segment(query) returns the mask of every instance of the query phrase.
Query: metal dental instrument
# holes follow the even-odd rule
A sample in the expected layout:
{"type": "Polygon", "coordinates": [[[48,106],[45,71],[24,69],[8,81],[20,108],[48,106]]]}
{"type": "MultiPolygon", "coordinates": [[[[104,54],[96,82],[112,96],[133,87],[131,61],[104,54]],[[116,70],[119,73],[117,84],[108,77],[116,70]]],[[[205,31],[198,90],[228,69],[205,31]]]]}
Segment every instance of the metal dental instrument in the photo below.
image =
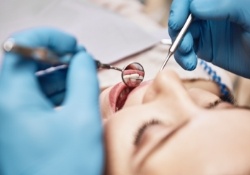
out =
{"type": "Polygon", "coordinates": [[[96,60],[97,66],[100,69],[112,69],[116,70],[121,71],[121,77],[124,83],[127,87],[133,88],[139,86],[142,81],[143,81],[145,74],[144,68],[143,67],[140,63],[134,62],[131,63],[126,66],[122,69],[119,68],[111,65],[109,64],[104,64],[99,61],[96,60]]]}
{"type": "Polygon", "coordinates": [[[177,37],[170,47],[169,50],[168,54],[160,70],[161,71],[163,70],[170,58],[176,50],[183,37],[186,32],[192,21],[192,14],[190,14],[187,19],[183,27],[177,36],[177,37]]]}
{"type": "Polygon", "coordinates": [[[3,46],[3,50],[6,52],[10,52],[19,54],[23,56],[27,59],[31,59],[40,62],[45,63],[51,65],[53,65],[66,64],[61,62],[58,56],[56,54],[49,50],[41,47],[42,48],[33,48],[20,45],[15,43],[14,39],[11,38],[4,42],[3,46]]]}
{"type": "MultiPolygon", "coordinates": [[[[37,77],[42,76],[51,73],[55,71],[68,68],[68,64],[66,62],[62,62],[58,55],[51,51],[45,48],[33,48],[20,45],[15,43],[14,39],[9,39],[3,43],[3,50],[6,52],[10,52],[19,54],[23,56],[27,59],[29,59],[48,64],[49,65],[54,66],[47,69],[36,72],[37,77]]],[[[122,69],[111,65],[102,63],[98,60],[95,60],[97,69],[111,69],[116,70],[121,72],[121,77],[125,85],[132,88],[137,86],[143,81],[145,73],[142,65],[136,62],[131,63],[126,66],[122,69]]],[[[67,55],[72,55],[72,52],[67,55]]]]}
{"type": "Polygon", "coordinates": [[[120,72],[124,71],[120,68],[113,66],[109,64],[105,64],[100,62],[101,61],[95,60],[97,65],[97,68],[100,69],[113,69],[118,71],[122,71],[120,72]]]}

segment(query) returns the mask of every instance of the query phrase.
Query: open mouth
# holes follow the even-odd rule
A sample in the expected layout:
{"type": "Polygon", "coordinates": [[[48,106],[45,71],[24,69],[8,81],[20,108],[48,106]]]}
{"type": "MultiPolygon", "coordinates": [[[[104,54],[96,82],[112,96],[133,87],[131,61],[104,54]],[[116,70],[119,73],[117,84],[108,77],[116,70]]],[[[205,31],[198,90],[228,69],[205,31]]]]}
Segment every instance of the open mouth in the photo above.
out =
{"type": "Polygon", "coordinates": [[[124,83],[120,83],[116,85],[111,89],[111,90],[109,94],[109,99],[111,107],[113,112],[117,112],[118,110],[122,109],[122,108],[124,105],[128,96],[130,93],[134,88],[131,88],[127,87],[124,83]]]}

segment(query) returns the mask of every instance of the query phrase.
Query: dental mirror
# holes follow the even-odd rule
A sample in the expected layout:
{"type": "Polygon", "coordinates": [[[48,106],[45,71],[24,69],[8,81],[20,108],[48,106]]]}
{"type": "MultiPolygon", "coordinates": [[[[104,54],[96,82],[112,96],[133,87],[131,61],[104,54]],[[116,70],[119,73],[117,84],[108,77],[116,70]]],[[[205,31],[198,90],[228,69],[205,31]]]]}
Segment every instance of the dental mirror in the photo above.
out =
{"type": "Polygon", "coordinates": [[[121,77],[124,83],[127,87],[132,88],[137,87],[143,81],[145,74],[144,68],[143,67],[140,63],[136,62],[133,62],[129,64],[122,69],[115,66],[113,66],[109,64],[104,64],[97,60],[95,60],[98,69],[111,69],[116,70],[121,72],[121,77]]]}
{"type": "MultiPolygon", "coordinates": [[[[38,76],[43,76],[50,73],[57,71],[57,70],[66,69],[68,68],[68,64],[61,62],[59,56],[54,53],[46,48],[32,48],[16,44],[13,39],[8,39],[4,44],[3,46],[3,50],[7,52],[13,52],[25,56],[25,58],[34,59],[32,60],[43,62],[52,65],[57,65],[55,66],[50,67],[47,69],[36,72],[37,77],[38,76]]],[[[109,64],[104,64],[99,61],[100,60],[95,60],[97,68],[98,69],[113,69],[121,72],[121,77],[124,83],[127,87],[132,88],[137,87],[143,81],[145,73],[143,66],[139,63],[135,62],[133,62],[129,64],[122,69],[116,67],[109,64]]]]}
{"type": "Polygon", "coordinates": [[[123,81],[125,85],[131,88],[138,87],[143,80],[145,75],[145,72],[143,67],[140,63],[134,62],[132,62],[123,68],[121,76],[123,81]]]}

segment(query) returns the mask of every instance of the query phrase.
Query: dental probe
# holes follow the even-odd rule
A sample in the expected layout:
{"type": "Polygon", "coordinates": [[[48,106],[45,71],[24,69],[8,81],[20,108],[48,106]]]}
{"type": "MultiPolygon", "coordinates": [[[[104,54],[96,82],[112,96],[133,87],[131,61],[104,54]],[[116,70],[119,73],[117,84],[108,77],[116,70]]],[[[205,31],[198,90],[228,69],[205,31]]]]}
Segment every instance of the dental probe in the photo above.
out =
{"type": "Polygon", "coordinates": [[[169,50],[168,54],[160,70],[161,71],[163,70],[170,58],[174,53],[176,50],[183,37],[186,32],[192,21],[192,14],[190,14],[187,19],[183,27],[177,36],[177,37],[170,47],[169,50]]]}
{"type": "Polygon", "coordinates": [[[109,64],[105,64],[100,62],[101,61],[95,60],[98,68],[103,69],[112,69],[117,70],[122,72],[123,70],[120,68],[113,66],[109,64]]]}
{"type": "MultiPolygon", "coordinates": [[[[30,59],[48,64],[53,66],[54,65],[61,65],[63,64],[65,68],[66,66],[67,68],[68,64],[60,60],[59,56],[57,55],[53,52],[45,48],[41,47],[33,48],[20,45],[16,44],[14,40],[14,39],[11,38],[4,42],[3,46],[3,50],[6,52],[11,52],[19,54],[23,56],[28,59],[30,59]]],[[[122,71],[122,69],[113,66],[108,64],[104,64],[97,60],[95,60],[98,70],[99,68],[108,69],[113,69],[115,70],[122,71]]],[[[67,55],[71,55],[73,53],[70,53],[67,55]]]]}

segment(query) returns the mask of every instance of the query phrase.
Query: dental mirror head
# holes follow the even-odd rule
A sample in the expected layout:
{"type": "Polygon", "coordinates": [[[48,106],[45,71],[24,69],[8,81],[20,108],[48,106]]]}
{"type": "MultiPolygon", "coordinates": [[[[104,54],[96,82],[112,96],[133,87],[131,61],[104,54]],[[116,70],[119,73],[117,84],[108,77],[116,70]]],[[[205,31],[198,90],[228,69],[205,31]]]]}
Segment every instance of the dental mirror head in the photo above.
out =
{"type": "Polygon", "coordinates": [[[143,66],[139,63],[135,62],[129,64],[123,68],[121,76],[123,81],[125,85],[131,88],[138,87],[143,80],[145,75],[145,72],[143,66]]]}

